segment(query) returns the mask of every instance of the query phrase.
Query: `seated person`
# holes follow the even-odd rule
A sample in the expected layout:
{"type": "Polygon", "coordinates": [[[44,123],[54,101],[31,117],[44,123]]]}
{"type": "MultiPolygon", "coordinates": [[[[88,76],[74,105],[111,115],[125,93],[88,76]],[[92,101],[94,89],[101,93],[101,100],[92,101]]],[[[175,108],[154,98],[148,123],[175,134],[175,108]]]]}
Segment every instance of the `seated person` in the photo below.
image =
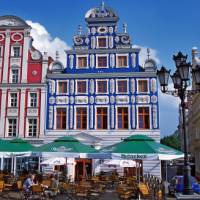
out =
{"type": "Polygon", "coordinates": [[[23,187],[25,191],[30,191],[31,186],[36,184],[35,183],[34,180],[35,182],[35,175],[33,174],[31,175],[29,175],[25,181],[24,180],[23,187]]]}

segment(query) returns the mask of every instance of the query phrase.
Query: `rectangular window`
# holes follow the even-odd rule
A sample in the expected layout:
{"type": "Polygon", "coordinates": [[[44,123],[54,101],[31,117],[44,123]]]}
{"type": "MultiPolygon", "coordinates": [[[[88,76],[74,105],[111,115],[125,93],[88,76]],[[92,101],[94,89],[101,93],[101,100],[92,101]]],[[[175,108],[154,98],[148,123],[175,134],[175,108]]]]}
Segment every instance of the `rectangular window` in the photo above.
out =
{"type": "Polygon", "coordinates": [[[19,70],[17,69],[12,69],[11,73],[12,71],[12,83],[18,83],[19,75],[19,70]]]}
{"type": "Polygon", "coordinates": [[[98,64],[98,68],[106,68],[107,66],[107,56],[99,56],[97,59],[98,64]]]}
{"type": "Polygon", "coordinates": [[[97,108],[97,117],[96,115],[97,123],[97,129],[107,129],[108,127],[108,121],[107,108],[105,107],[100,107],[102,108],[97,108]]]}
{"type": "Polygon", "coordinates": [[[81,93],[82,94],[88,92],[86,91],[87,89],[87,82],[85,81],[77,81],[77,86],[76,90],[77,88],[77,93],[81,93]]]}
{"type": "Polygon", "coordinates": [[[149,107],[138,107],[138,121],[139,129],[149,129],[150,127],[150,120],[149,107]]]}
{"type": "Polygon", "coordinates": [[[37,119],[28,119],[28,127],[29,125],[28,130],[28,135],[31,137],[35,137],[37,134],[37,119]]]}
{"type": "Polygon", "coordinates": [[[17,135],[17,119],[8,119],[8,136],[12,137],[16,137],[17,135]]]}
{"type": "Polygon", "coordinates": [[[117,82],[118,86],[117,84],[118,91],[116,92],[121,93],[127,93],[128,91],[127,84],[127,80],[118,80],[117,82]]]}
{"type": "Polygon", "coordinates": [[[107,47],[107,39],[105,38],[98,38],[98,46],[99,48],[103,48],[107,47]]]}
{"type": "Polygon", "coordinates": [[[13,56],[16,57],[20,57],[20,47],[13,47],[13,56]]]}
{"type": "Polygon", "coordinates": [[[85,56],[83,57],[78,57],[78,68],[86,68],[87,66],[87,57],[85,56]]]}
{"type": "Polygon", "coordinates": [[[56,128],[59,129],[66,129],[66,108],[57,108],[56,119],[56,128]]]}
{"type": "Polygon", "coordinates": [[[146,80],[138,80],[138,92],[142,92],[143,93],[148,92],[148,81],[146,80]]]}
{"type": "Polygon", "coordinates": [[[128,63],[128,57],[126,56],[117,56],[117,66],[120,67],[127,67],[128,63]]]}
{"type": "Polygon", "coordinates": [[[76,111],[76,123],[77,125],[76,124],[77,129],[87,129],[87,108],[77,108],[76,111]]]}
{"type": "Polygon", "coordinates": [[[118,128],[121,129],[128,129],[128,108],[126,107],[118,107],[117,110],[117,118],[118,128]]]}
{"type": "Polygon", "coordinates": [[[10,107],[17,107],[17,97],[18,97],[17,93],[10,93],[10,107]]]}
{"type": "Polygon", "coordinates": [[[105,80],[98,80],[97,83],[97,93],[99,93],[103,94],[108,92],[108,90],[107,81],[105,80]]]}
{"type": "Polygon", "coordinates": [[[64,81],[59,81],[58,84],[58,93],[61,94],[68,93],[68,82],[64,81]]]}
{"type": "Polygon", "coordinates": [[[30,93],[30,107],[37,107],[37,93],[30,93]]]}

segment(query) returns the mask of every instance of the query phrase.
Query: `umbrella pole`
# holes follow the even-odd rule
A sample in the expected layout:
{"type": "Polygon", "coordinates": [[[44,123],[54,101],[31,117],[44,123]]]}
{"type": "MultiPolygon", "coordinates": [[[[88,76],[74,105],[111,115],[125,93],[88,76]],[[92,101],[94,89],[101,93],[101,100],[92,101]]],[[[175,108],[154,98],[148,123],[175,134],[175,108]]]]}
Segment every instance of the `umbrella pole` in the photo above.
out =
{"type": "Polygon", "coordinates": [[[3,171],[3,167],[4,157],[1,157],[1,171],[3,171]]]}

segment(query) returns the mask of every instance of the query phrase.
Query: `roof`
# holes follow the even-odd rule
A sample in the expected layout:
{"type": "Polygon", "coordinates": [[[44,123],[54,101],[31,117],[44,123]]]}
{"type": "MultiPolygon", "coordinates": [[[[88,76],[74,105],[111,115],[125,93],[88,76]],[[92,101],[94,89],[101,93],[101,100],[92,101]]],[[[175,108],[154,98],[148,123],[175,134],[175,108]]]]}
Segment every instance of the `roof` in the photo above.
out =
{"type": "Polygon", "coordinates": [[[16,16],[10,15],[6,15],[4,16],[0,16],[0,28],[18,29],[21,28],[19,29],[31,28],[24,20],[16,16]]]}

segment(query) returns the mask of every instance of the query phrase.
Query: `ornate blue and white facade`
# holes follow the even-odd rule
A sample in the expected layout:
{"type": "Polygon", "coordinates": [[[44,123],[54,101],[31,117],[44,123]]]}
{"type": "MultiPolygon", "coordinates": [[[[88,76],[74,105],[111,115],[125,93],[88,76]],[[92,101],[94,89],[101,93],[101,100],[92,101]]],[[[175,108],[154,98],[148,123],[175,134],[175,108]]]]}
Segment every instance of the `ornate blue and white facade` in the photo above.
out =
{"type": "MultiPolygon", "coordinates": [[[[100,7],[91,9],[86,13],[85,18],[87,25],[87,33],[82,33],[82,28],[80,27],[77,35],[73,37],[74,44],[71,50],[66,51],[67,66],[65,67],[56,59],[50,66],[47,75],[48,88],[47,90],[46,133],[45,137],[47,141],[52,140],[60,136],[67,135],[75,135],[80,138],[83,135],[87,143],[100,148],[118,142],[123,138],[127,137],[134,134],[145,134],[159,141],[160,137],[159,122],[158,92],[156,74],[156,65],[155,61],[149,58],[141,66],[139,60],[140,48],[134,48],[127,30],[126,24],[123,25],[123,32],[119,33],[117,29],[117,25],[119,18],[116,12],[102,4],[100,7]]],[[[144,171],[160,176],[160,165],[159,161],[143,161],[144,171]]],[[[100,165],[94,169],[98,172],[100,165]]]]}

